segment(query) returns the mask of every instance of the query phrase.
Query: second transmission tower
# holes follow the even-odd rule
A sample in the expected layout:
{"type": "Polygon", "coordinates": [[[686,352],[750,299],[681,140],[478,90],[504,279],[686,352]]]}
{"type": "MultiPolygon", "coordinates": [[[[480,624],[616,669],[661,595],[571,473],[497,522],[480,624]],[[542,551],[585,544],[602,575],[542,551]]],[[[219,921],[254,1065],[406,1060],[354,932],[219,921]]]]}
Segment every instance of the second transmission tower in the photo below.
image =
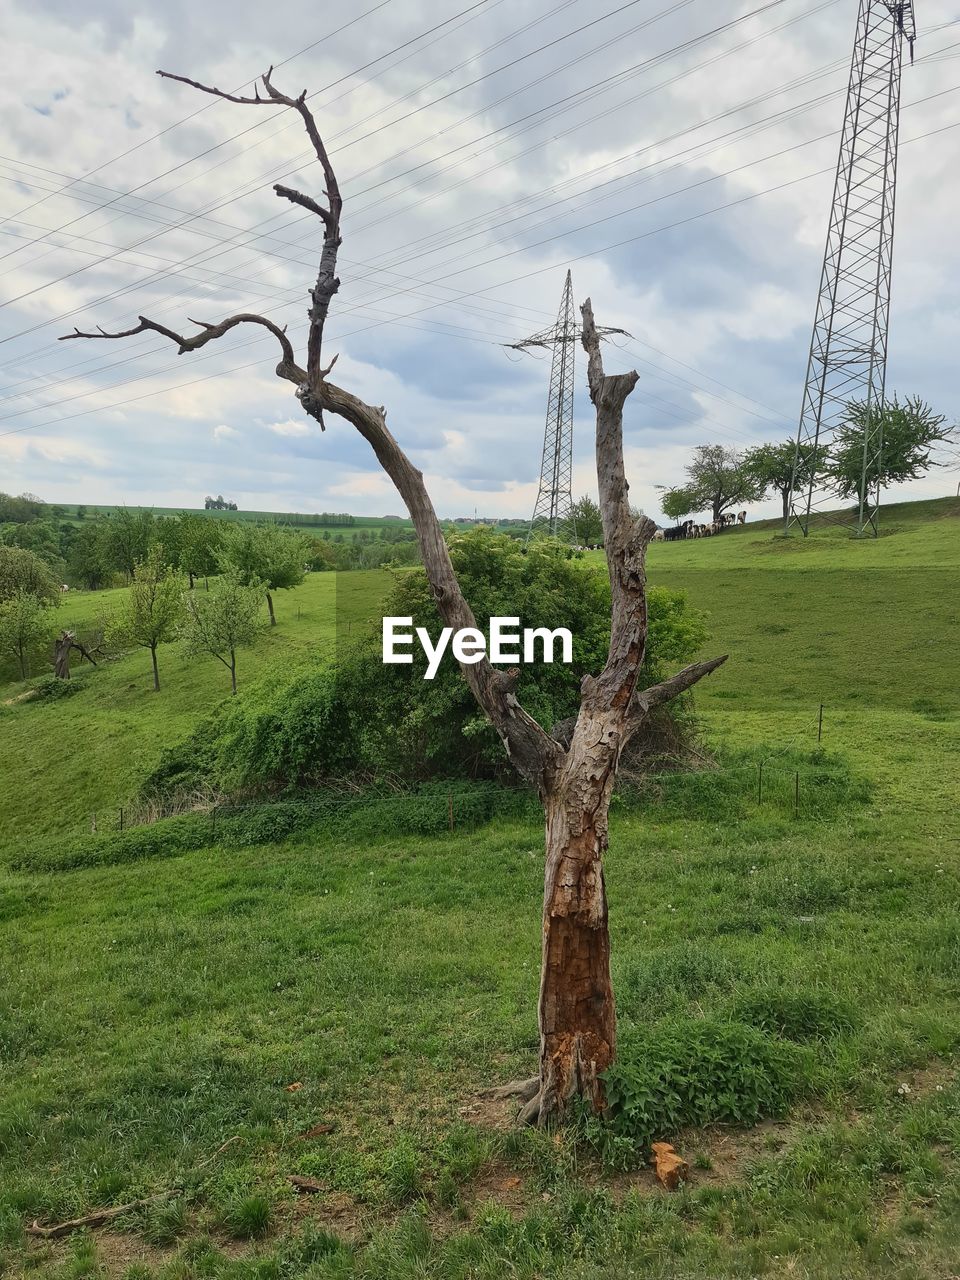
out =
{"type": "MultiPolygon", "coordinates": [[[[575,318],[571,274],[568,270],[556,324],[511,346],[513,350],[553,349],[538,493],[531,521],[530,536],[539,533],[576,542],[576,535],[572,494],[574,381],[575,351],[582,335],[575,318]]],[[[600,328],[599,335],[624,334],[622,329],[600,328]]]]}
{"type": "Polygon", "coordinates": [[[828,474],[830,449],[837,429],[849,423],[851,401],[862,405],[863,443],[857,513],[849,519],[858,534],[877,533],[881,483],[882,432],[893,248],[902,58],[905,41],[912,52],[916,33],[913,3],[908,0],[861,0],[832,205],[798,434],[787,532],[796,524],[806,536],[814,513],[837,499],[828,474]]]}

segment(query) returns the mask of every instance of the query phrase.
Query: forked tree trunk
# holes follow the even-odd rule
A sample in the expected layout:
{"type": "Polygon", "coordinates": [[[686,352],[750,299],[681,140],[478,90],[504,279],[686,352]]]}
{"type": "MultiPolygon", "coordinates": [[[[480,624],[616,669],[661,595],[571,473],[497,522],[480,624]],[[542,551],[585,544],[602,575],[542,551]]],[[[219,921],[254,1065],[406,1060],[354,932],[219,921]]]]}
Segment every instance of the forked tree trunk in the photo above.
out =
{"type": "MultiPolygon", "coordinates": [[[[635,685],[644,660],[647,631],[645,553],[656,527],[650,519],[631,513],[623,461],[622,416],[624,403],[638,380],[636,372],[606,376],[597,332],[589,298],[581,309],[591,399],[597,411],[596,452],[598,486],[611,589],[611,637],[604,670],[581,680],[581,709],[568,748],[546,733],[515,697],[521,671],[494,669],[488,660],[461,664],[465,681],[502,740],[510,761],[543,799],[546,818],[546,861],[540,1003],[541,1059],[538,1077],[499,1091],[524,1097],[524,1119],[542,1123],[563,1114],[573,1096],[584,1096],[597,1110],[603,1107],[602,1074],[614,1059],[616,1033],[603,862],[607,844],[607,814],[620,752],[653,709],[682,693],[719,666],[723,658],[697,663],[639,694],[635,685]]],[[[477,624],[458,582],[443,532],[422,477],[386,426],[386,409],[366,403],[329,379],[337,355],[324,366],[321,356],[325,319],[340,282],[336,275],[343,197],[305,93],[291,99],[273,86],[270,69],[260,80],[264,94],[232,95],[181,76],[159,73],[212,95],[252,106],[282,105],[299,113],[323,171],[325,203],[283,185],[275,185],[277,195],[317,215],[324,225],[323,244],[316,284],[311,290],[306,369],[299,366],[292,341],[271,319],[251,313],[238,313],[216,324],[200,322],[200,332],[188,337],[143,316],[135,327],[116,333],[75,331],[69,338],[123,338],[151,330],[174,342],[182,355],[249,323],[271,331],[282,349],[276,375],[294,384],[302,409],[323,427],[325,411],[347,420],[366,439],[406,505],[416,530],[424,568],[443,623],[457,631],[477,624]]],[[[236,692],[235,657],[231,654],[231,683],[236,692]]]]}

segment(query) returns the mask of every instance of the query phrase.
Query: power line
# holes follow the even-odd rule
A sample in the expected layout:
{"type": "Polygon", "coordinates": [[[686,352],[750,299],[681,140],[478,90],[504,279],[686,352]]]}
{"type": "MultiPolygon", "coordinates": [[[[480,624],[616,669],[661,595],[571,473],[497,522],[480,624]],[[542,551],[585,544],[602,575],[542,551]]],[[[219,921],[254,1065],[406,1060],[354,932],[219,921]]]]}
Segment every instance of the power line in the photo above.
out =
{"type": "MultiPolygon", "coordinates": [[[[606,248],[616,248],[677,227],[755,200],[765,195],[776,193],[832,171],[831,166],[777,184],[675,222],[626,239],[606,248]]],[[[50,426],[95,412],[107,412],[158,395],[155,390],[143,395],[93,409],[89,409],[45,423],[32,424],[0,434],[0,438],[50,426]]],[[[517,283],[587,258],[595,255],[596,250],[559,264],[553,263],[471,293],[463,293],[463,297],[482,295],[489,291],[517,283]]],[[[176,390],[255,367],[263,367],[262,362],[258,360],[177,384],[164,390],[176,390]]],[[[960,126],[960,119],[907,140],[902,145],[920,141],[960,126]]],[[[348,337],[380,327],[389,321],[383,321],[335,336],[335,341],[342,341],[348,337]]],[[[412,313],[404,319],[412,318],[432,308],[424,308],[421,312],[412,313]]]]}

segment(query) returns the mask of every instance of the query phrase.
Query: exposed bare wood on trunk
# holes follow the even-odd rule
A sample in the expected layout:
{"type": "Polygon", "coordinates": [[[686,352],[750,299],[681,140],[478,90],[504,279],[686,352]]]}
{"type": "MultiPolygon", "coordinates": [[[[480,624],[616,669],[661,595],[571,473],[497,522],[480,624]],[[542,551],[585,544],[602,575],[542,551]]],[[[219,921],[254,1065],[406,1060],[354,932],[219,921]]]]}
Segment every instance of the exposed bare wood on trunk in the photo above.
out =
{"type": "Polygon", "coordinates": [[[72,631],[64,630],[56,640],[54,648],[54,670],[56,678],[67,680],[71,679],[70,664],[70,654],[74,650],[80,653],[81,659],[85,658],[93,664],[97,665],[94,657],[72,631]]]}
{"type": "MultiPolygon", "coordinates": [[[[541,1123],[565,1113],[573,1097],[584,1097],[599,1111],[604,1105],[602,1076],[616,1053],[616,1016],[610,973],[610,939],[604,877],[609,805],[623,748],[654,708],[682,694],[726,659],[697,663],[653,687],[637,692],[647,642],[646,550],[656,528],[651,520],[630,513],[622,443],[624,404],[639,379],[636,372],[606,375],[590,300],[581,308],[590,393],[596,412],[596,467],[611,589],[611,637],[604,670],[583,678],[579,713],[568,740],[557,742],[520,706],[515,693],[519,672],[494,669],[487,660],[461,669],[476,700],[498,732],[513,766],[536,788],[545,808],[546,834],[541,987],[539,1004],[540,1062],[537,1077],[505,1086],[500,1092],[522,1099],[524,1120],[541,1123]]],[[[234,96],[180,76],[167,76],[229,101],[258,106],[283,105],[299,112],[324,174],[324,200],[278,185],[276,195],[314,213],[324,225],[317,281],[310,293],[306,369],[300,367],[287,333],[263,318],[245,313],[210,326],[190,340],[145,318],[123,334],[73,334],[68,337],[118,337],[151,330],[177,343],[181,352],[193,350],[241,323],[259,323],[273,333],[283,349],[276,375],[295,384],[302,409],[323,426],[325,412],[346,420],[367,441],[404,502],[414,524],[425,571],[443,623],[458,630],[476,625],[474,615],[460,588],[437,516],[422,477],[387,427],[385,408],[368,404],[329,379],[337,357],[322,365],[323,326],[340,283],[336,275],[342,205],[338,183],[304,94],[289,99],[272,87],[270,70],[260,79],[266,95],[234,96]]]]}

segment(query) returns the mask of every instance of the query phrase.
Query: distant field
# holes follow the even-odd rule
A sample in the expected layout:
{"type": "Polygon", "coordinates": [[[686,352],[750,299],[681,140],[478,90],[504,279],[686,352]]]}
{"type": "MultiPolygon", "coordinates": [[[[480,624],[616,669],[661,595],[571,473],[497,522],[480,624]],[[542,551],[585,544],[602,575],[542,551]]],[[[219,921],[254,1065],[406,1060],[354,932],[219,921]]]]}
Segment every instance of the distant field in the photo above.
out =
{"type": "MultiPolygon", "coordinates": [[[[224,519],[234,521],[266,521],[290,525],[297,528],[323,530],[351,535],[361,530],[375,531],[400,529],[411,530],[412,524],[408,516],[352,516],[343,521],[330,513],[305,513],[241,510],[237,511],[196,508],[152,506],[128,506],[128,510],[136,512],[147,510],[158,516],[177,516],[183,514],[194,514],[213,519],[224,519]]],[[[65,512],[63,518],[72,523],[83,523],[76,515],[78,505],[85,506],[87,518],[99,515],[108,515],[122,508],[116,504],[58,504],[65,512]]],[[[509,521],[497,526],[504,531],[526,531],[526,523],[509,521]]]]}

